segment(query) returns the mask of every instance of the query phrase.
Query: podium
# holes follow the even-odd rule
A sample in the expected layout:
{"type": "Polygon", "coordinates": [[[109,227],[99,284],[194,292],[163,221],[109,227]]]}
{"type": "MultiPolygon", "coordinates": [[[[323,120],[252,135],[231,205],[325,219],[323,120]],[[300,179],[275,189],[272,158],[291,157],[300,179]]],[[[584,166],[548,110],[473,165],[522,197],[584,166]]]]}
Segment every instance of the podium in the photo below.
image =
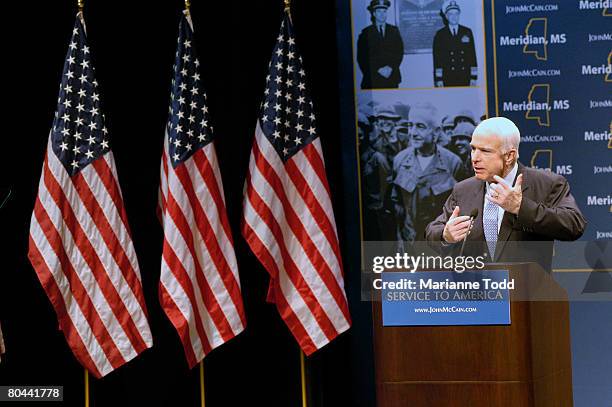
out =
{"type": "Polygon", "coordinates": [[[566,292],[536,263],[486,265],[485,269],[507,269],[522,294],[531,292],[533,298],[542,293],[536,301],[515,300],[511,297],[510,309],[512,324],[504,326],[419,326],[383,327],[381,302],[373,302],[373,326],[377,407],[422,407],[437,406],[479,407],[510,406],[533,407],[557,407],[573,405],[569,316],[569,306],[566,292]]]}

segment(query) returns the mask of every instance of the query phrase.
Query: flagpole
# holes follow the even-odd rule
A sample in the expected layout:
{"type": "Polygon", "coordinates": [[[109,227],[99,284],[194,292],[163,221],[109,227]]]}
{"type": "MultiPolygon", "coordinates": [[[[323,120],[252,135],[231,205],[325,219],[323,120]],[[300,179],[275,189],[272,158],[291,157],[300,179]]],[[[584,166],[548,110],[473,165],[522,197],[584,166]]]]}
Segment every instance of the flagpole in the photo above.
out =
{"type": "Polygon", "coordinates": [[[302,407],[308,407],[307,398],[307,385],[306,376],[305,361],[305,357],[304,353],[300,348],[300,365],[301,379],[302,407]]]}
{"type": "Polygon", "coordinates": [[[204,374],[204,364],[203,359],[200,363],[200,369],[199,367],[200,375],[200,391],[201,403],[201,407],[205,407],[205,395],[204,374]]]}
{"type": "Polygon", "coordinates": [[[89,407],[90,406],[89,399],[90,399],[89,394],[89,373],[87,369],[84,369],[84,376],[85,396],[85,407],[89,407]]]}

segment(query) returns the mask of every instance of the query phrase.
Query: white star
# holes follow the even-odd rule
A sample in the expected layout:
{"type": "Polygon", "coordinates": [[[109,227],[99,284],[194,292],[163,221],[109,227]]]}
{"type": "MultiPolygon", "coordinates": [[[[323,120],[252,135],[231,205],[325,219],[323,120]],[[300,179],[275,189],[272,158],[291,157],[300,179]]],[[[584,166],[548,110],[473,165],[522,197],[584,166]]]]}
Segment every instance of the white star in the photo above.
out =
{"type": "Polygon", "coordinates": [[[104,126],[103,126],[102,131],[105,135],[109,132],[108,131],[106,127],[104,126]]]}
{"type": "Polygon", "coordinates": [[[200,79],[200,75],[196,72],[192,77],[194,81],[196,81],[200,79]]]}
{"type": "Polygon", "coordinates": [[[282,82],[282,78],[280,76],[276,76],[274,80],[277,84],[283,83],[282,82]]]}
{"type": "Polygon", "coordinates": [[[310,127],[308,130],[308,131],[310,135],[314,135],[316,131],[315,130],[313,127],[310,127]]]}
{"type": "Polygon", "coordinates": [[[301,68],[299,72],[300,76],[305,76],[305,71],[302,69],[301,68]]]}
{"type": "Polygon", "coordinates": [[[198,67],[200,63],[198,59],[196,58],[194,62],[195,66],[198,67]]]}
{"type": "Polygon", "coordinates": [[[73,50],[77,48],[77,46],[75,42],[73,41],[72,41],[69,46],[71,50],[72,49],[73,50]]]}
{"type": "Polygon", "coordinates": [[[289,134],[287,134],[284,136],[284,140],[286,141],[289,141],[290,137],[289,134]]]}
{"type": "Polygon", "coordinates": [[[183,119],[184,117],[184,113],[183,111],[179,111],[177,114],[177,116],[179,119],[183,119]]]}
{"type": "Polygon", "coordinates": [[[277,97],[281,97],[282,93],[280,90],[281,89],[277,89],[275,92],[275,96],[277,97]]]}
{"type": "Polygon", "coordinates": [[[268,117],[267,115],[263,115],[261,120],[263,121],[261,122],[266,122],[268,121],[268,117]]]}
{"type": "Polygon", "coordinates": [[[269,94],[269,90],[267,87],[264,92],[265,95],[268,95],[269,94]]]}
{"type": "Polygon", "coordinates": [[[191,151],[192,150],[192,146],[191,144],[187,144],[185,148],[186,148],[187,151],[191,151]]]}
{"type": "Polygon", "coordinates": [[[277,56],[279,56],[279,57],[283,55],[283,50],[280,48],[278,48],[276,52],[277,56]]]}
{"type": "Polygon", "coordinates": [[[63,117],[62,115],[62,120],[66,121],[64,122],[69,122],[70,120],[70,116],[66,113],[64,113],[63,117]]]}
{"type": "Polygon", "coordinates": [[[303,125],[299,123],[295,126],[296,131],[302,131],[303,129],[303,125]]]}
{"type": "Polygon", "coordinates": [[[281,133],[277,130],[273,132],[273,135],[275,139],[277,139],[281,137],[280,134],[281,133]]]}
{"type": "Polygon", "coordinates": [[[187,87],[188,86],[184,83],[181,83],[181,85],[179,85],[179,88],[183,91],[185,91],[187,87]]]}
{"type": "Polygon", "coordinates": [[[284,155],[288,155],[288,149],[287,148],[283,148],[283,153],[284,155]]]}
{"type": "Polygon", "coordinates": [[[80,147],[75,145],[75,146],[72,150],[75,154],[75,155],[80,153],[80,147]]]}
{"type": "Polygon", "coordinates": [[[75,160],[74,160],[71,162],[71,166],[75,169],[79,167],[79,165],[77,161],[75,160]]]}
{"type": "Polygon", "coordinates": [[[189,73],[188,72],[184,67],[181,71],[181,75],[184,76],[185,76],[189,73]]]}
{"type": "Polygon", "coordinates": [[[187,134],[190,138],[193,137],[193,130],[191,129],[190,128],[187,132],[187,134]]]}
{"type": "Polygon", "coordinates": [[[176,161],[178,161],[180,158],[179,154],[177,153],[176,152],[173,156],[173,159],[176,161]]]}
{"type": "Polygon", "coordinates": [[[71,72],[70,70],[66,72],[65,76],[69,79],[73,79],[74,75],[72,71],[71,72]]]}
{"type": "Polygon", "coordinates": [[[288,40],[288,44],[290,45],[294,45],[295,43],[295,41],[291,36],[288,40]]]}
{"type": "Polygon", "coordinates": [[[99,95],[97,93],[93,93],[92,98],[95,101],[99,101],[99,95]]]}
{"type": "Polygon", "coordinates": [[[70,66],[72,64],[75,62],[75,58],[71,56],[70,57],[69,56],[67,60],[70,66]]]}
{"type": "Polygon", "coordinates": [[[303,96],[299,96],[301,97],[297,97],[299,98],[297,99],[300,104],[306,103],[305,102],[305,97],[303,96]]]}
{"type": "Polygon", "coordinates": [[[293,54],[295,53],[290,51],[287,55],[289,60],[293,59],[295,54],[293,54]]]}
{"type": "Polygon", "coordinates": [[[88,141],[90,145],[95,143],[95,137],[94,139],[93,135],[89,135],[91,136],[86,140],[88,141]]]}
{"type": "Polygon", "coordinates": [[[294,70],[293,66],[289,65],[287,68],[287,72],[290,73],[292,73],[294,70]]]}
{"type": "Polygon", "coordinates": [[[83,109],[84,111],[84,105],[80,103],[79,103],[76,108],[80,113],[83,109]]]}
{"type": "Polygon", "coordinates": [[[204,105],[201,110],[205,113],[209,112],[208,111],[208,109],[206,105],[204,105]]]}
{"type": "Polygon", "coordinates": [[[277,37],[277,41],[282,42],[284,41],[284,38],[282,34],[281,34],[277,37]]]}
{"type": "Polygon", "coordinates": [[[288,100],[292,100],[292,97],[290,93],[289,92],[288,90],[285,95],[286,99],[288,100]]]}
{"type": "Polygon", "coordinates": [[[95,78],[92,82],[92,83],[94,86],[95,87],[99,86],[98,85],[97,79],[96,81],[95,78]]]}
{"type": "Polygon", "coordinates": [[[176,138],[173,143],[175,146],[175,147],[179,148],[177,147],[181,147],[181,141],[177,138],[176,138]]]}
{"type": "Polygon", "coordinates": [[[285,109],[285,112],[288,114],[290,114],[292,111],[290,107],[291,106],[287,106],[285,109]]]}
{"type": "Polygon", "coordinates": [[[297,137],[296,137],[294,141],[296,145],[300,145],[302,142],[301,138],[297,137]]]}
{"type": "Polygon", "coordinates": [[[190,40],[186,40],[184,41],[184,45],[186,48],[190,48],[191,46],[191,42],[190,40]]]}
{"type": "Polygon", "coordinates": [[[193,94],[192,95],[196,96],[194,95],[198,94],[198,90],[197,87],[193,86],[195,87],[192,87],[191,91],[189,91],[193,94]]]}
{"type": "Polygon", "coordinates": [[[208,127],[208,123],[207,120],[205,120],[203,119],[200,124],[202,128],[203,127],[208,127]]]}
{"type": "Polygon", "coordinates": [[[94,154],[92,151],[88,150],[87,151],[85,154],[89,159],[93,158],[94,154]]]}
{"type": "Polygon", "coordinates": [[[315,116],[312,112],[309,116],[309,118],[312,122],[313,121],[315,120],[315,116]]]}
{"type": "Polygon", "coordinates": [[[66,107],[65,108],[71,107],[71,101],[67,99],[66,98],[62,104],[66,107]]]}
{"type": "Polygon", "coordinates": [[[190,60],[190,56],[188,54],[184,54],[182,58],[185,63],[189,61],[190,60]]]}
{"type": "Polygon", "coordinates": [[[301,110],[297,110],[296,114],[298,118],[301,118],[303,115],[303,111],[301,110]]]}
{"type": "Polygon", "coordinates": [[[78,29],[76,26],[73,30],[73,35],[78,35],[78,29]]]}
{"type": "Polygon", "coordinates": [[[83,118],[81,117],[77,117],[75,121],[76,124],[79,125],[83,125],[83,118]]]}
{"type": "Polygon", "coordinates": [[[263,103],[263,108],[266,109],[269,107],[269,103],[267,101],[263,103]]]}
{"type": "Polygon", "coordinates": [[[101,145],[103,149],[108,149],[109,147],[108,141],[106,140],[102,140],[101,145]]]}
{"type": "Polygon", "coordinates": [[[191,109],[197,109],[197,103],[196,101],[192,101],[190,104],[191,109]]]}
{"type": "Polygon", "coordinates": [[[90,112],[92,115],[92,117],[98,114],[98,108],[94,107],[93,106],[91,110],[90,111],[90,112]]]}
{"type": "Polygon", "coordinates": [[[278,112],[281,109],[281,105],[277,103],[276,103],[273,108],[274,108],[274,110],[278,112]]]}
{"type": "Polygon", "coordinates": [[[67,143],[63,142],[60,144],[60,148],[63,150],[61,151],[64,151],[68,149],[68,147],[67,143]]]}
{"type": "Polygon", "coordinates": [[[276,64],[276,68],[279,70],[282,70],[283,67],[281,62],[279,62],[276,64]]]}
{"type": "Polygon", "coordinates": [[[92,121],[88,126],[90,129],[91,130],[97,129],[97,127],[96,123],[92,121]]]}
{"type": "Polygon", "coordinates": [[[289,128],[291,124],[290,120],[288,119],[284,122],[284,126],[287,128],[289,128]]]}
{"type": "Polygon", "coordinates": [[[276,117],[273,121],[276,125],[280,125],[281,121],[279,117],[276,117]]]}
{"type": "Polygon", "coordinates": [[[185,103],[185,99],[181,96],[178,100],[179,104],[183,104],[185,103]]]}
{"type": "MultiPolygon", "coordinates": [[[[182,126],[179,124],[177,124],[175,130],[177,133],[181,133],[183,130],[182,131],[182,126]]],[[[179,140],[179,144],[180,146],[180,142],[179,140]]],[[[177,140],[178,142],[178,139],[177,140]]]]}
{"type": "Polygon", "coordinates": [[[85,60],[83,60],[80,65],[81,65],[83,69],[85,69],[89,67],[89,61],[85,60]]]}
{"type": "Polygon", "coordinates": [[[79,77],[79,79],[81,83],[81,84],[87,81],[87,77],[83,74],[79,77]]]}
{"type": "Polygon", "coordinates": [[[81,134],[81,133],[77,131],[76,133],[75,131],[74,138],[76,140],[80,140],[82,139],[81,134]]]}
{"type": "Polygon", "coordinates": [[[204,140],[205,142],[205,135],[206,134],[202,133],[198,136],[199,141],[203,142],[204,140]]]}
{"type": "Polygon", "coordinates": [[[85,45],[84,45],[83,49],[83,53],[86,54],[90,53],[89,52],[89,47],[85,45]]]}

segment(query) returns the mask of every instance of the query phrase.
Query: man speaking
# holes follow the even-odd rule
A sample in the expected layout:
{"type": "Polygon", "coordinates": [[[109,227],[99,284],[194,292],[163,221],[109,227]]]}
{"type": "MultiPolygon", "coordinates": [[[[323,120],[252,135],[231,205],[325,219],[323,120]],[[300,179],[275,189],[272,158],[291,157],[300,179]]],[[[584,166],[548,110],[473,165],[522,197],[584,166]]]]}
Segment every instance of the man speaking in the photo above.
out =
{"type": "Polygon", "coordinates": [[[520,137],[519,130],[511,120],[500,116],[482,121],[475,129],[471,141],[471,160],[475,175],[456,184],[451,194],[444,204],[443,213],[427,226],[425,234],[427,241],[451,247],[456,252],[465,238],[468,243],[464,255],[484,255],[495,262],[535,261],[550,271],[554,240],[574,241],[582,236],[586,222],[570,192],[569,184],[565,178],[552,172],[529,168],[518,162],[520,137]],[[473,221],[467,214],[477,214],[473,221]]]}

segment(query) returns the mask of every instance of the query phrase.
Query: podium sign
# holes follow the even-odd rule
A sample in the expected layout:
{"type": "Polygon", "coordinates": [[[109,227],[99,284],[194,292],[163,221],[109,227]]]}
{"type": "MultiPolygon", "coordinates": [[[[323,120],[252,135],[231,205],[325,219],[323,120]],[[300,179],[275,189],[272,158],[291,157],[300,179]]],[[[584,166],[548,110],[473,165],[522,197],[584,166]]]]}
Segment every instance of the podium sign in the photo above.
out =
{"type": "Polygon", "coordinates": [[[383,326],[443,326],[466,325],[511,325],[509,290],[513,288],[513,281],[509,279],[509,270],[479,270],[474,272],[466,271],[462,273],[443,271],[432,271],[411,273],[407,272],[390,272],[382,273],[381,292],[383,326]]]}

